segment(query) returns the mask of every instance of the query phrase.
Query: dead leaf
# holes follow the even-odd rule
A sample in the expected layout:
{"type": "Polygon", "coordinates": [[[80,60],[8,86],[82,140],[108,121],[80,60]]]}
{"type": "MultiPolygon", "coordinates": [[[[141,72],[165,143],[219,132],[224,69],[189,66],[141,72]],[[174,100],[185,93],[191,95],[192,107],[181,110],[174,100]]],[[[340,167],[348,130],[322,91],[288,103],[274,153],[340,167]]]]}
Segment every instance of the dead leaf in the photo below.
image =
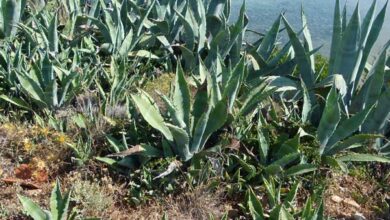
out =
{"type": "Polygon", "coordinates": [[[133,147],[121,152],[108,155],[105,157],[124,157],[132,155],[138,153],[143,152],[145,149],[140,145],[137,145],[133,146],[133,147]]]}
{"type": "Polygon", "coordinates": [[[40,169],[42,170],[37,170],[33,172],[32,176],[34,181],[36,181],[38,183],[44,183],[48,181],[48,174],[46,170],[44,169],[40,169]]]}
{"type": "Polygon", "coordinates": [[[331,198],[332,201],[336,203],[339,203],[343,201],[344,200],[340,197],[336,195],[333,195],[331,198]]]}
{"type": "Polygon", "coordinates": [[[347,198],[343,200],[343,204],[344,203],[350,206],[360,209],[361,207],[357,202],[352,199],[348,198],[347,198]]]}
{"type": "Polygon", "coordinates": [[[2,178],[4,179],[0,179],[0,181],[1,181],[7,184],[19,184],[21,187],[31,189],[40,189],[40,185],[39,187],[38,185],[31,182],[26,181],[21,179],[11,178],[2,178]]]}
{"type": "Polygon", "coordinates": [[[239,151],[237,150],[239,150],[241,145],[239,140],[234,138],[233,140],[232,138],[230,145],[228,145],[228,148],[235,150],[239,151]]]}
{"type": "Polygon", "coordinates": [[[16,177],[20,179],[26,180],[27,179],[31,179],[33,171],[32,171],[31,167],[27,164],[21,164],[19,167],[15,168],[14,173],[15,173],[15,177],[16,177]]]}

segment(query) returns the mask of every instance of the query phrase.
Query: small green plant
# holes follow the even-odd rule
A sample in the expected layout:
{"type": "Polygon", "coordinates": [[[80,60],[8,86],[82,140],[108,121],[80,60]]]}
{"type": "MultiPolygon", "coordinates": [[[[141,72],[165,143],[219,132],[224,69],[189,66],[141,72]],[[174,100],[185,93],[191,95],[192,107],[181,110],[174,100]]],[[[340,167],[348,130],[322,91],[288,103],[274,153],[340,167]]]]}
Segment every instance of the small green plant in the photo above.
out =
{"type": "Polygon", "coordinates": [[[69,209],[70,197],[70,192],[65,193],[64,196],[61,192],[59,182],[57,181],[52,191],[50,201],[50,211],[44,210],[28,198],[20,195],[18,195],[19,199],[22,204],[24,211],[35,220],[72,220],[76,218],[76,213],[72,213],[69,209]]]}
{"type": "Polygon", "coordinates": [[[322,192],[315,192],[306,200],[306,204],[301,210],[297,209],[296,199],[301,183],[297,182],[291,185],[290,190],[284,196],[281,191],[281,186],[277,186],[275,180],[271,179],[269,180],[263,179],[268,203],[266,211],[261,200],[258,198],[254,190],[250,188],[246,191],[245,202],[242,208],[247,211],[253,219],[260,220],[266,219],[268,218],[273,219],[294,220],[292,219],[319,220],[327,219],[324,214],[324,205],[322,199],[322,192]]]}

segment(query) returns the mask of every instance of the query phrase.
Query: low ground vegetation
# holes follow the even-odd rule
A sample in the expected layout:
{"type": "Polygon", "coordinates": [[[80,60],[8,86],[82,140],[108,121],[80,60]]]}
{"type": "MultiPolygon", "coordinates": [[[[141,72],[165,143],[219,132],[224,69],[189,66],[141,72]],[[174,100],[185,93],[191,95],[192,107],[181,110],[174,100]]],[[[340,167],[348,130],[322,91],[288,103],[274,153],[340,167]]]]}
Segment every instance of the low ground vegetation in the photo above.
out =
{"type": "Polygon", "coordinates": [[[259,35],[257,41],[247,42],[248,21],[245,2],[236,21],[230,20],[231,0],[137,1],[133,0],[91,1],[78,0],[54,1],[2,0],[0,5],[0,219],[7,219],[245,219],[326,219],[330,218],[377,219],[390,219],[390,175],[389,171],[390,155],[390,59],[388,53],[390,42],[385,45],[372,64],[368,62],[373,46],[382,30],[387,4],[377,13],[375,1],[361,20],[358,6],[349,19],[336,0],[332,44],[329,59],[317,54],[319,48],[314,48],[305,15],[302,10],[302,28],[293,30],[285,15],[281,13],[267,32],[259,35]],[[288,36],[288,41],[280,46],[279,37],[284,31],[288,36]]]}

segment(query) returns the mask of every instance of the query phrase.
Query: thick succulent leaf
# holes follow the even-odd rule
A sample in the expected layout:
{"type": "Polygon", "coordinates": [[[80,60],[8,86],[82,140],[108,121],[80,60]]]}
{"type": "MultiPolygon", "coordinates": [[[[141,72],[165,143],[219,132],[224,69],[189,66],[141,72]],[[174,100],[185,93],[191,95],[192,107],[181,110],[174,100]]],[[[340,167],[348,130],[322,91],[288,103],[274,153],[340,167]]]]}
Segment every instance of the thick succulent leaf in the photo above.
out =
{"type": "Polygon", "coordinates": [[[252,217],[252,219],[257,220],[261,220],[265,219],[264,214],[263,208],[261,203],[252,189],[253,188],[249,188],[246,193],[246,204],[252,217]]]}
{"type": "Polygon", "coordinates": [[[59,42],[58,37],[58,33],[57,29],[58,23],[57,19],[57,15],[56,13],[54,17],[53,17],[49,27],[48,34],[49,47],[51,52],[57,53],[58,51],[59,42]]]}
{"type": "Polygon", "coordinates": [[[372,140],[383,137],[379,135],[369,134],[358,134],[347,138],[347,139],[341,142],[339,142],[335,145],[331,147],[326,151],[325,151],[323,155],[327,155],[330,156],[341,152],[351,147],[358,146],[360,146],[369,140],[372,140]]]}
{"type": "MultiPolygon", "coordinates": [[[[340,53],[335,62],[335,66],[334,73],[343,75],[344,78],[348,86],[353,86],[354,81],[358,70],[357,62],[359,58],[360,50],[360,35],[361,31],[359,9],[358,4],[355,10],[343,35],[341,44],[339,45],[339,49],[338,53],[340,53]]],[[[350,87],[348,92],[352,92],[350,87]]]]}
{"type": "Polygon", "coordinates": [[[312,164],[300,164],[291,167],[286,170],[285,173],[288,176],[295,176],[304,174],[315,171],[317,170],[317,166],[316,166],[312,164]]]}
{"type": "Polygon", "coordinates": [[[247,96],[246,94],[243,98],[243,103],[239,111],[238,115],[246,115],[253,111],[261,102],[267,98],[275,92],[278,88],[275,87],[269,88],[261,82],[259,85],[253,88],[251,88],[251,90],[247,96]]]}
{"type": "Polygon", "coordinates": [[[337,158],[337,160],[344,162],[375,162],[386,163],[390,163],[390,159],[386,157],[376,155],[368,154],[359,154],[355,153],[357,154],[350,154],[340,157],[337,158]]]}
{"type": "Polygon", "coordinates": [[[262,40],[262,41],[259,47],[258,51],[262,58],[265,61],[269,59],[271,54],[275,47],[275,45],[279,31],[280,27],[281,19],[281,15],[280,15],[273,24],[273,25],[269,31],[266,34],[262,40]]]}
{"type": "Polygon", "coordinates": [[[340,141],[348,137],[352,134],[359,129],[359,128],[364,122],[369,114],[373,108],[372,106],[371,108],[367,108],[364,110],[345,120],[341,122],[329,140],[326,146],[328,146],[325,148],[329,148],[331,147],[339,141],[340,141]]]}
{"type": "Polygon", "coordinates": [[[26,2],[25,0],[2,0],[1,9],[2,9],[3,25],[2,29],[5,36],[8,37],[13,36],[16,32],[17,28],[17,24],[18,24],[22,15],[26,2]]]}
{"type": "Polygon", "coordinates": [[[132,50],[134,46],[133,29],[130,29],[130,30],[124,39],[122,44],[121,45],[119,49],[119,54],[121,58],[127,57],[127,56],[131,50],[132,50]]]}
{"type": "Polygon", "coordinates": [[[300,157],[300,153],[290,153],[292,154],[287,154],[281,158],[273,162],[271,165],[277,165],[283,167],[284,167],[295,161],[297,161],[300,157]]]}
{"type": "Polygon", "coordinates": [[[23,73],[18,73],[16,74],[21,85],[24,90],[34,99],[44,106],[46,106],[45,101],[45,97],[44,92],[37,82],[36,82],[25,74],[23,73]]]}
{"type": "MultiPolygon", "coordinates": [[[[303,30],[304,40],[304,48],[308,51],[313,51],[314,49],[313,45],[310,31],[308,26],[307,19],[302,6],[301,11],[301,17],[303,30]]],[[[311,68],[313,73],[315,72],[315,58],[313,53],[310,57],[311,68]]]]}
{"type": "Polygon", "coordinates": [[[178,113],[178,112],[175,106],[168,97],[163,94],[159,93],[158,93],[160,96],[166,107],[168,112],[169,112],[171,119],[172,117],[172,122],[173,122],[175,126],[177,126],[181,128],[186,128],[187,125],[185,124],[183,120],[178,113]]]}
{"type": "Polygon", "coordinates": [[[34,109],[30,108],[29,104],[24,101],[24,100],[14,97],[9,97],[5,95],[0,95],[0,99],[4,99],[3,100],[8,102],[21,108],[23,108],[30,111],[34,111],[32,110],[34,109]]]}
{"type": "Polygon", "coordinates": [[[190,128],[190,123],[191,103],[191,99],[188,85],[185,78],[184,72],[180,64],[179,64],[176,71],[175,88],[173,96],[173,103],[175,107],[177,116],[182,121],[183,121],[187,128],[190,128]]]}
{"type": "Polygon", "coordinates": [[[19,195],[17,196],[22,204],[24,210],[35,220],[50,220],[51,218],[51,216],[50,216],[45,212],[36,204],[33,201],[26,197],[19,195]]]}
{"type": "Polygon", "coordinates": [[[302,123],[307,123],[310,121],[311,115],[313,108],[313,103],[311,102],[310,93],[308,90],[308,89],[303,81],[301,81],[302,90],[303,94],[303,99],[302,114],[301,119],[302,123]]]}
{"type": "Polygon", "coordinates": [[[211,108],[210,114],[208,118],[207,125],[201,142],[199,146],[199,150],[202,150],[206,142],[210,136],[224,125],[228,117],[227,102],[227,100],[228,99],[224,98],[216,104],[216,106],[211,108]]]}
{"type": "Polygon", "coordinates": [[[60,188],[60,186],[59,181],[57,181],[52,191],[50,201],[50,206],[52,218],[60,220],[64,219],[67,215],[70,199],[70,193],[66,193],[63,198],[60,188]]]}
{"type": "Polygon", "coordinates": [[[237,97],[245,72],[245,59],[244,56],[231,73],[230,77],[225,88],[223,93],[223,97],[226,97],[229,101],[228,105],[229,113],[232,113],[233,106],[236,101],[236,97],[237,97]]]}
{"type": "Polygon", "coordinates": [[[183,16],[181,13],[176,10],[175,10],[178,16],[178,17],[182,23],[185,31],[185,37],[186,47],[190,49],[191,51],[194,49],[195,43],[195,32],[188,17],[183,16]]]}
{"type": "Polygon", "coordinates": [[[340,121],[341,117],[340,108],[338,98],[339,97],[334,87],[332,87],[331,91],[330,91],[326,100],[326,103],[325,108],[323,112],[317,132],[317,137],[320,143],[320,153],[321,155],[324,151],[329,139],[330,139],[337,127],[340,121]]]}
{"type": "Polygon", "coordinates": [[[283,16],[283,20],[291,43],[295,53],[295,58],[297,61],[298,65],[300,69],[300,75],[305,84],[309,89],[313,88],[314,84],[314,73],[312,70],[312,66],[311,62],[310,57],[306,52],[304,47],[299,40],[298,36],[297,35],[293,30],[291,26],[285,18],[283,16]]]}
{"type": "Polygon", "coordinates": [[[171,142],[173,141],[173,137],[171,132],[164,122],[164,120],[160,113],[158,109],[152,102],[152,99],[143,91],[141,89],[139,94],[133,94],[131,95],[132,99],[139,110],[144,119],[154,128],[158,130],[164,135],[167,140],[171,142]]]}
{"type": "Polygon", "coordinates": [[[209,109],[200,116],[196,122],[193,133],[192,138],[191,146],[190,149],[192,153],[194,153],[198,152],[201,147],[202,142],[203,138],[205,135],[206,130],[210,115],[211,109],[210,107],[209,109]]]}
{"type": "Polygon", "coordinates": [[[384,132],[384,129],[388,123],[388,121],[390,118],[390,87],[388,87],[381,95],[378,100],[376,108],[371,112],[369,116],[368,116],[370,120],[368,120],[363,124],[362,128],[362,132],[371,133],[380,133],[384,132]]]}
{"type": "Polygon", "coordinates": [[[387,56],[387,50],[390,45],[390,40],[383,49],[382,52],[369,72],[368,79],[364,84],[359,94],[354,101],[360,104],[359,108],[362,109],[370,107],[377,102],[383,90],[385,71],[387,56]]]}
{"type": "Polygon", "coordinates": [[[262,114],[259,114],[258,124],[257,128],[259,145],[260,158],[260,162],[263,164],[266,164],[267,162],[268,154],[270,145],[269,140],[269,134],[267,129],[265,128],[266,124],[267,123],[262,114]]]}
{"type": "Polygon", "coordinates": [[[174,144],[173,149],[177,155],[179,155],[182,160],[187,161],[192,158],[193,155],[190,152],[189,146],[190,142],[190,138],[187,132],[183,129],[173,125],[167,123],[166,125],[170,130],[173,136],[174,142],[175,140],[175,146],[174,144]]]}
{"type": "Polygon", "coordinates": [[[279,205],[271,211],[269,220],[293,220],[294,218],[288,211],[284,206],[285,205],[279,205]]]}
{"type": "MultiPolygon", "coordinates": [[[[369,31],[367,39],[364,45],[363,54],[360,64],[356,79],[356,82],[360,82],[361,77],[372,49],[379,36],[383,26],[386,14],[387,7],[388,3],[388,1],[387,0],[385,5],[384,5],[382,9],[373,22],[371,26],[371,28],[367,28],[368,32],[369,31]]],[[[373,4],[374,5],[375,1],[373,4]]]]}

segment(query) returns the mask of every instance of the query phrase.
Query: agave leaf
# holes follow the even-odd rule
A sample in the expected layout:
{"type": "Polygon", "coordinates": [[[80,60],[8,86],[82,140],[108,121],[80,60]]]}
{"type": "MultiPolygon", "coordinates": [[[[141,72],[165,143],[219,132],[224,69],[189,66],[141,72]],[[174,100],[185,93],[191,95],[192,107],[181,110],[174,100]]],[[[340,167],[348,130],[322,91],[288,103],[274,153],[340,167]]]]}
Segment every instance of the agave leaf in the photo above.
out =
{"type": "Polygon", "coordinates": [[[127,56],[132,49],[133,49],[134,45],[133,33],[133,29],[130,29],[130,30],[124,39],[122,44],[121,45],[119,49],[119,53],[120,57],[127,57],[127,56]]]}
{"type": "Polygon", "coordinates": [[[340,157],[338,157],[337,160],[344,162],[377,162],[386,163],[390,163],[390,159],[389,158],[376,155],[368,154],[362,154],[352,153],[354,154],[350,154],[340,157]]]}
{"type": "Polygon", "coordinates": [[[45,212],[36,204],[33,201],[26,197],[19,195],[18,196],[19,200],[22,204],[24,210],[35,220],[50,220],[51,218],[51,216],[50,216],[45,212]]]}
{"type": "Polygon", "coordinates": [[[5,36],[8,37],[15,35],[17,29],[17,25],[19,22],[23,12],[26,2],[25,0],[2,0],[1,8],[2,10],[3,22],[2,26],[3,24],[2,30],[5,36]]]}
{"type": "Polygon", "coordinates": [[[387,0],[385,5],[384,5],[382,9],[373,22],[370,29],[367,28],[369,31],[366,42],[365,43],[363,51],[363,55],[360,64],[359,69],[357,73],[356,82],[360,82],[361,77],[368,59],[371,51],[374,45],[378,38],[383,26],[386,14],[387,7],[388,3],[388,1],[387,0]]]}
{"type": "Polygon", "coordinates": [[[198,152],[199,150],[202,146],[201,146],[203,138],[205,135],[206,130],[210,115],[211,109],[210,107],[206,112],[205,112],[195,121],[192,123],[196,123],[194,129],[194,131],[192,137],[192,141],[190,149],[191,152],[194,153],[198,152]]]}
{"type": "Polygon", "coordinates": [[[279,205],[271,211],[269,220],[293,220],[294,218],[288,211],[284,206],[285,205],[279,205]]]}
{"type": "Polygon", "coordinates": [[[177,116],[187,126],[187,129],[189,129],[190,123],[191,101],[191,99],[188,85],[185,78],[184,72],[180,64],[178,64],[176,72],[175,87],[175,89],[173,95],[173,103],[177,112],[176,111],[177,116]]]}
{"type": "Polygon", "coordinates": [[[139,94],[133,94],[131,95],[132,99],[138,108],[141,114],[146,121],[154,128],[158,130],[164,135],[167,140],[171,142],[173,141],[173,137],[171,132],[164,122],[164,120],[160,113],[158,109],[152,102],[152,99],[143,91],[141,89],[139,94]]]}
{"type": "MultiPolygon", "coordinates": [[[[304,48],[308,51],[313,51],[314,47],[313,46],[311,35],[307,22],[307,19],[303,9],[303,6],[301,6],[301,16],[303,31],[305,47],[304,48]]],[[[315,59],[314,54],[310,56],[310,59],[311,67],[313,74],[315,71],[315,59]]]]}
{"type": "Polygon", "coordinates": [[[301,117],[302,123],[306,123],[310,121],[311,115],[313,108],[313,103],[311,102],[310,93],[307,88],[303,80],[301,80],[301,84],[303,93],[303,100],[302,115],[301,117]]]}
{"type": "MultiPolygon", "coordinates": [[[[341,74],[344,78],[346,82],[349,87],[349,93],[351,93],[354,85],[354,80],[356,79],[356,75],[358,70],[358,66],[356,66],[359,58],[360,50],[360,37],[361,29],[360,24],[359,5],[357,5],[355,10],[345,31],[343,34],[341,45],[340,43],[339,48],[338,54],[339,53],[338,59],[335,60],[335,66],[334,73],[341,74]]],[[[346,102],[349,102],[350,94],[346,98],[346,102]]]]}
{"type": "Polygon", "coordinates": [[[27,94],[28,94],[35,100],[40,104],[46,107],[45,99],[44,98],[45,96],[43,91],[39,85],[34,80],[27,76],[27,74],[23,73],[17,73],[16,75],[22,87],[27,94]]]}
{"type": "Polygon", "coordinates": [[[259,54],[261,55],[262,59],[267,60],[269,59],[272,52],[275,47],[275,45],[279,31],[280,27],[281,20],[281,16],[280,14],[273,24],[271,28],[266,34],[263,39],[258,49],[259,54]]]}
{"type": "Polygon", "coordinates": [[[293,162],[299,159],[300,157],[300,153],[290,153],[292,154],[287,154],[281,158],[273,162],[271,165],[280,165],[278,166],[284,167],[293,162]]]}
{"type": "Polygon", "coordinates": [[[59,42],[58,37],[58,33],[57,29],[58,23],[57,14],[54,14],[56,15],[52,18],[48,31],[48,38],[50,51],[56,53],[58,52],[58,46],[59,42]]]}
{"type": "Polygon", "coordinates": [[[315,165],[311,164],[298,164],[300,165],[296,165],[292,167],[291,167],[285,171],[285,174],[288,176],[295,176],[304,174],[318,170],[317,169],[317,167],[315,165]]]}
{"type": "Polygon", "coordinates": [[[301,182],[296,182],[291,188],[287,195],[286,196],[284,203],[284,205],[288,206],[292,206],[291,205],[294,201],[295,200],[298,193],[298,191],[301,185],[301,182]]]}
{"type": "Polygon", "coordinates": [[[283,15],[283,20],[291,43],[294,49],[295,55],[295,59],[297,60],[299,68],[300,68],[300,74],[305,84],[308,88],[309,89],[313,88],[314,84],[314,73],[312,70],[310,57],[307,53],[306,55],[305,49],[299,40],[299,39],[296,33],[295,33],[290,25],[283,15]]]}
{"type": "Polygon", "coordinates": [[[330,91],[326,100],[326,103],[325,108],[320,121],[317,132],[317,137],[320,143],[320,154],[322,154],[323,153],[328,142],[331,137],[336,129],[340,121],[341,117],[340,112],[340,108],[338,100],[338,95],[335,88],[333,86],[331,90],[332,91],[330,91]]]}
{"type": "Polygon", "coordinates": [[[42,69],[43,87],[45,95],[44,98],[47,104],[53,107],[54,107],[58,106],[57,87],[56,77],[55,73],[53,69],[53,65],[49,58],[49,54],[47,52],[42,62],[42,69]]]}
{"type": "Polygon", "coordinates": [[[183,129],[168,123],[166,125],[170,130],[173,136],[173,138],[175,142],[173,149],[177,155],[178,155],[185,161],[187,161],[192,158],[193,155],[190,152],[189,146],[190,142],[189,136],[187,132],[183,129]]]}
{"type": "Polygon", "coordinates": [[[199,146],[199,150],[203,149],[204,146],[208,138],[216,131],[222,127],[225,123],[228,117],[228,112],[227,107],[228,103],[226,98],[224,98],[216,104],[215,107],[210,107],[212,108],[210,112],[209,119],[207,122],[207,125],[201,142],[199,146]]]}
{"type": "Polygon", "coordinates": [[[9,97],[5,95],[0,95],[0,99],[2,99],[12,104],[25,109],[31,111],[33,111],[33,109],[28,106],[30,105],[23,100],[15,97],[9,97]]]}
{"type": "Polygon", "coordinates": [[[390,40],[383,49],[382,52],[376,61],[373,67],[369,72],[368,79],[364,84],[360,92],[354,101],[359,103],[359,109],[368,108],[377,102],[380,96],[383,89],[385,73],[386,62],[387,56],[387,50],[390,45],[390,40]]]}
{"type": "Polygon", "coordinates": [[[274,93],[278,88],[272,87],[274,88],[269,88],[261,82],[259,85],[251,89],[251,90],[248,95],[245,95],[243,99],[243,103],[239,111],[239,115],[246,115],[250,113],[252,111],[264,100],[274,93]]]}
{"type": "Polygon", "coordinates": [[[238,96],[238,91],[242,83],[245,72],[245,58],[243,57],[233,70],[223,92],[223,97],[227,97],[229,101],[228,107],[229,111],[229,113],[232,113],[233,106],[236,100],[237,94],[238,96]]]}
{"type": "Polygon", "coordinates": [[[61,220],[66,218],[69,204],[70,200],[70,193],[66,193],[64,197],[62,196],[59,184],[59,181],[57,180],[54,188],[51,194],[50,203],[51,214],[52,219],[56,219],[61,220]]]}
{"type": "Polygon", "coordinates": [[[148,18],[148,17],[152,11],[155,7],[154,7],[156,3],[156,0],[153,0],[151,4],[148,6],[148,10],[146,12],[142,17],[139,23],[139,24],[138,28],[137,33],[138,38],[141,34],[144,26],[145,25],[148,18]]]}
{"type": "Polygon", "coordinates": [[[257,127],[259,144],[260,154],[260,160],[262,164],[266,164],[269,150],[269,134],[267,129],[265,128],[266,124],[267,123],[262,114],[259,114],[258,126],[257,127]]]}
{"type": "Polygon", "coordinates": [[[246,204],[252,217],[252,219],[257,220],[261,220],[265,219],[264,214],[263,208],[261,203],[256,196],[252,188],[249,188],[246,193],[246,204]]]}
{"type": "Polygon", "coordinates": [[[207,40],[206,38],[207,34],[207,23],[205,7],[203,0],[197,0],[198,11],[200,19],[199,29],[198,46],[198,54],[203,49],[207,40]]]}
{"type": "Polygon", "coordinates": [[[369,116],[370,120],[368,120],[363,124],[362,128],[362,132],[371,133],[380,133],[384,132],[384,129],[390,118],[390,87],[388,87],[381,95],[378,100],[376,108],[371,112],[369,116]]]}
{"type": "Polygon", "coordinates": [[[185,37],[186,47],[190,49],[191,51],[194,49],[195,43],[195,33],[194,28],[196,27],[192,27],[191,23],[190,22],[188,17],[185,17],[179,12],[175,9],[174,9],[176,12],[178,16],[178,17],[183,24],[183,25],[185,32],[185,37]]]}
{"type": "Polygon", "coordinates": [[[175,106],[168,97],[163,94],[162,95],[159,91],[158,93],[163,101],[170,115],[175,126],[177,126],[181,128],[186,128],[188,125],[185,124],[183,120],[178,113],[178,112],[175,106]]]}
{"type": "Polygon", "coordinates": [[[377,139],[375,138],[380,138],[383,136],[371,134],[358,134],[350,137],[349,137],[342,142],[340,142],[335,145],[331,147],[326,151],[325,150],[324,155],[326,155],[330,156],[338,153],[342,151],[351,147],[351,146],[358,145],[358,146],[362,145],[365,141],[370,140],[377,139]]]}
{"type": "Polygon", "coordinates": [[[326,148],[332,147],[335,144],[339,141],[340,141],[348,137],[352,134],[359,129],[359,128],[364,122],[369,114],[373,108],[373,106],[370,108],[366,108],[366,109],[347,119],[341,122],[339,126],[338,126],[326,145],[327,146],[326,148]]]}

